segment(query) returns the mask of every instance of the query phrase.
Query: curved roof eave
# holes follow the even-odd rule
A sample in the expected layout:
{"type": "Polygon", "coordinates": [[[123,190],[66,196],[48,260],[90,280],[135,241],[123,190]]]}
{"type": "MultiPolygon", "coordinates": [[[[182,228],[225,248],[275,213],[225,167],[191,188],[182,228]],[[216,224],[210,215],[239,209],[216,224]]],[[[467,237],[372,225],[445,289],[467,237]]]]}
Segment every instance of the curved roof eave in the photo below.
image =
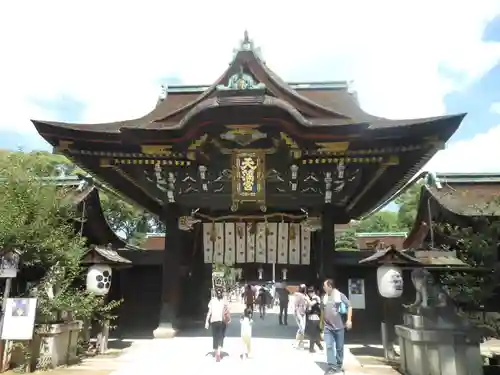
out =
{"type": "MultiPolygon", "coordinates": [[[[175,130],[182,129],[186,123],[196,115],[208,109],[219,107],[219,105],[216,98],[209,98],[202,101],[192,108],[180,121],[172,123],[158,122],[147,122],[146,118],[111,123],[91,124],[79,124],[49,121],[32,120],[38,132],[45,138],[52,136],[64,138],[64,134],[60,134],[62,130],[69,137],[72,133],[89,134],[106,134],[114,140],[120,140],[121,136],[121,129],[160,130],[175,130]]],[[[369,130],[382,130],[412,126],[424,126],[427,124],[429,128],[443,122],[448,122],[450,128],[445,131],[446,139],[454,133],[460,124],[465,114],[439,116],[419,119],[403,120],[379,120],[375,122],[365,123],[369,130]]],[[[331,118],[311,119],[307,118],[289,103],[282,99],[265,95],[263,101],[260,105],[267,106],[276,106],[281,108],[286,111],[302,125],[308,127],[323,127],[343,125],[359,125],[364,123],[352,123],[347,120],[336,118],[331,118]]],[[[246,105],[236,103],[232,105],[246,105]]],[[[440,131],[438,126],[436,133],[440,131]]]]}

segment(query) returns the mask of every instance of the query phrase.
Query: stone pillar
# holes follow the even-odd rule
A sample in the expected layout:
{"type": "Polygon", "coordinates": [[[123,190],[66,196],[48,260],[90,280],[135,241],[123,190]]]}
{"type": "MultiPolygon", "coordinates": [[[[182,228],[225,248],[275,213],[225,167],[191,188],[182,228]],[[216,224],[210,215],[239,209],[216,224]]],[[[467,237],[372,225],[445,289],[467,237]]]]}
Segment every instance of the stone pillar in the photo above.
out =
{"type": "Polygon", "coordinates": [[[179,296],[182,242],[182,233],[178,225],[178,220],[180,216],[180,208],[175,204],[170,204],[165,207],[165,224],[166,238],[163,256],[162,298],[161,305],[159,324],[153,333],[155,338],[172,338],[176,335],[175,322],[177,315],[179,303],[179,296]]]}
{"type": "Polygon", "coordinates": [[[456,322],[450,323],[450,319],[443,319],[438,315],[431,318],[422,315],[404,314],[404,324],[396,326],[396,333],[399,339],[401,367],[405,375],[483,375],[483,365],[480,350],[481,337],[478,330],[456,322]]]}
{"type": "Polygon", "coordinates": [[[334,276],[333,253],[335,249],[335,238],[333,216],[326,207],[322,215],[321,243],[321,255],[318,260],[319,264],[319,271],[320,279],[330,278],[334,276]]]}

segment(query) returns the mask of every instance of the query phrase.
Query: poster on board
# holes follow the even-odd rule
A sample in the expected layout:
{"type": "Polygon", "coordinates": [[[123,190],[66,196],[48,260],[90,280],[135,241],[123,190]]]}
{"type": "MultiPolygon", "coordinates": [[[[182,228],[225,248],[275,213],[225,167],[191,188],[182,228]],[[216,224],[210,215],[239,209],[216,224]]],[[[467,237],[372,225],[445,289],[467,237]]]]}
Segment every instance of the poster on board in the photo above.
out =
{"type": "Polygon", "coordinates": [[[33,337],[35,319],[37,302],[37,298],[7,298],[6,308],[3,319],[3,325],[1,339],[6,340],[31,340],[33,337]]]}
{"type": "Polygon", "coordinates": [[[0,257],[0,278],[15,278],[17,275],[19,263],[19,254],[15,253],[10,253],[0,257]]]}
{"type": "Polygon", "coordinates": [[[348,297],[351,303],[353,309],[365,309],[365,290],[364,279],[348,279],[348,289],[349,293],[348,297]]]}

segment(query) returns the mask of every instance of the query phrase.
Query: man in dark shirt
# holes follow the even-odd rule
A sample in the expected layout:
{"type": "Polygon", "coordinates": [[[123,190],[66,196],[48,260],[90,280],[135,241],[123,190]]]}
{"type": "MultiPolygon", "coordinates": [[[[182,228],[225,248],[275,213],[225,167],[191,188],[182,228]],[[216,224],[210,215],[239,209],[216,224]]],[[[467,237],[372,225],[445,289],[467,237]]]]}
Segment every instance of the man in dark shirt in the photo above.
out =
{"type": "Polygon", "coordinates": [[[287,320],[288,312],[289,296],[289,292],[286,288],[286,285],[283,283],[281,283],[276,285],[276,294],[278,295],[279,303],[279,324],[282,325],[288,325],[287,320]]]}
{"type": "Polygon", "coordinates": [[[350,302],[346,296],[335,288],[333,279],[326,279],[323,285],[325,293],[323,304],[324,304],[324,338],[326,349],[326,353],[328,368],[326,374],[334,374],[343,372],[344,342],[344,337],[345,329],[350,329],[352,326],[352,308],[350,302]],[[344,309],[347,316],[345,323],[343,317],[344,309]]]}

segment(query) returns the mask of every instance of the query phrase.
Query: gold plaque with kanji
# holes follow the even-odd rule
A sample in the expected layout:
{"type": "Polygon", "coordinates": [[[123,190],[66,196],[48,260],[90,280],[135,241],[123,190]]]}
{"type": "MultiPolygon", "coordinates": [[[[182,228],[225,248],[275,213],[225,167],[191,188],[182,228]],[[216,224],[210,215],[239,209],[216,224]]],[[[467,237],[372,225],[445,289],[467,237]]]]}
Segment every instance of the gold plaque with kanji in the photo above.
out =
{"type": "Polygon", "coordinates": [[[256,203],[261,204],[265,203],[265,152],[238,150],[233,153],[233,203],[256,203]]]}

